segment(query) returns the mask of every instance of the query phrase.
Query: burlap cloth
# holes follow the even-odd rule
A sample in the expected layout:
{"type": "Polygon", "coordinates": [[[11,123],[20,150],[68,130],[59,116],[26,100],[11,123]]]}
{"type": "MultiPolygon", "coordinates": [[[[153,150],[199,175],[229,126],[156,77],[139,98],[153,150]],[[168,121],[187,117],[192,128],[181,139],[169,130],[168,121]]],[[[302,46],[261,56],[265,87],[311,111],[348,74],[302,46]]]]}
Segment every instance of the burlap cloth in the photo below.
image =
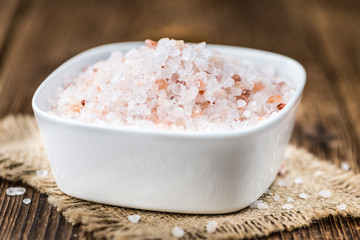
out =
{"type": "Polygon", "coordinates": [[[257,236],[265,236],[273,232],[284,230],[290,230],[309,225],[312,221],[332,215],[353,216],[360,217],[360,176],[350,171],[345,171],[329,163],[319,160],[314,156],[304,150],[291,146],[288,149],[287,167],[289,171],[283,176],[279,176],[272,185],[269,193],[264,194],[261,198],[270,207],[266,209],[255,209],[247,208],[231,214],[213,215],[199,215],[173,214],[139,210],[103,205],[80,200],[66,195],[59,190],[51,173],[46,177],[37,177],[36,170],[46,169],[51,171],[45,154],[34,118],[30,116],[8,116],[0,122],[0,177],[14,181],[21,181],[48,195],[48,201],[58,209],[71,224],[80,224],[85,231],[91,231],[96,238],[134,239],[152,238],[165,239],[172,238],[171,229],[176,225],[185,230],[185,239],[208,238],[220,239],[235,238],[247,238],[257,236]],[[206,224],[211,220],[215,220],[219,223],[216,232],[210,234],[206,232],[206,224]],[[136,224],[130,222],[127,217],[133,214],[141,214],[141,220],[136,224]],[[318,194],[323,190],[330,190],[333,195],[329,198],[324,198],[318,194]],[[279,186],[279,181],[286,179],[290,181],[288,186],[279,186]],[[293,204],[293,208],[289,210],[281,208],[285,204],[293,204]],[[309,195],[307,199],[298,198],[300,193],[305,193],[309,195]],[[299,177],[303,178],[303,184],[297,184],[294,180],[299,177]],[[339,209],[339,204],[346,204],[346,210],[339,209]],[[280,200],[274,201],[274,195],[280,195],[280,200]],[[288,202],[288,197],[294,198],[294,202],[288,202]]]}

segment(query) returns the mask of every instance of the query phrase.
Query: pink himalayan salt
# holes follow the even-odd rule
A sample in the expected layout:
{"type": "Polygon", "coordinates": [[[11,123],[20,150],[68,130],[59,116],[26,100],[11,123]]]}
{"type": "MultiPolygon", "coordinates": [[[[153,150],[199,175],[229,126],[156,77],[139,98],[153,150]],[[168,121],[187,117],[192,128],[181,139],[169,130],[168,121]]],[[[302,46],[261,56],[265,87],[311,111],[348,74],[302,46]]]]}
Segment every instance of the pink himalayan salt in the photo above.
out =
{"type": "Polygon", "coordinates": [[[151,128],[175,130],[200,131],[229,130],[252,126],[263,120],[270,118],[281,110],[293,95],[294,89],[288,85],[287,80],[275,74],[275,69],[258,68],[249,62],[220,55],[217,51],[207,48],[205,43],[191,44],[165,38],[158,41],[146,40],[144,46],[128,51],[125,55],[120,52],[113,52],[108,59],[98,62],[86,68],[76,76],[69,78],[64,86],[57,89],[54,98],[50,100],[50,113],[69,119],[101,124],[107,124],[137,128],[151,128]]]}

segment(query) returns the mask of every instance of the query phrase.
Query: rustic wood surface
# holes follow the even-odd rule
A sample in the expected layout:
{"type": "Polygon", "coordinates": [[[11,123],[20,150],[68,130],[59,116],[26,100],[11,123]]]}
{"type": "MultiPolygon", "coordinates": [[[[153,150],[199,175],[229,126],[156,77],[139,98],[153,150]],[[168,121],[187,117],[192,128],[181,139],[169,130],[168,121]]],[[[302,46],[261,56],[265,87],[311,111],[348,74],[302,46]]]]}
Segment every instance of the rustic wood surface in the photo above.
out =
{"type": "MultiPolygon", "coordinates": [[[[320,157],[338,165],[343,161],[349,162],[353,171],[360,173],[360,106],[360,1],[354,0],[289,1],[285,0],[267,1],[254,0],[238,1],[181,0],[175,1],[160,0],[150,1],[131,0],[113,1],[109,0],[95,1],[0,0],[0,117],[13,113],[32,113],[31,98],[36,88],[47,75],[68,58],[84,50],[99,45],[114,42],[170,37],[195,42],[203,41],[262,49],[277,52],[294,58],[301,62],[307,70],[308,79],[291,142],[303,147],[320,157]]],[[[30,205],[24,205],[21,197],[7,197],[5,191],[10,186],[24,186],[20,183],[13,183],[0,179],[0,239],[92,239],[91,233],[84,233],[79,226],[72,226],[46,202],[46,197],[26,185],[26,197],[33,199],[30,205]]],[[[289,232],[273,233],[269,239],[360,239],[360,218],[330,217],[316,222],[309,227],[289,232]]]]}

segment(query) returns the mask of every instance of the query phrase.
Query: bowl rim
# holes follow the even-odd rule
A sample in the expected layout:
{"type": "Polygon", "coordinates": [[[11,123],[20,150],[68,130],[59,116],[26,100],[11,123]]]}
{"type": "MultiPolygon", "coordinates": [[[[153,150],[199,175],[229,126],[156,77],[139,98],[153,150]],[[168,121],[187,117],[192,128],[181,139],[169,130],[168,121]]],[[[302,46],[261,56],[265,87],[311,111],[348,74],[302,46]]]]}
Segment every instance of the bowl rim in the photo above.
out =
{"type": "Polygon", "coordinates": [[[50,74],[45,79],[36,90],[32,99],[32,107],[36,117],[41,117],[55,123],[68,126],[98,130],[127,133],[142,134],[147,134],[159,136],[188,137],[198,138],[221,137],[231,137],[256,133],[261,131],[277,123],[286,116],[300,99],[306,83],[306,72],[303,66],[297,61],[287,56],[272,52],[256,49],[234,46],[214,44],[207,44],[208,47],[216,49],[220,48],[229,50],[234,49],[247,53],[246,52],[269,55],[283,59],[298,68],[300,71],[299,81],[293,96],[283,109],[277,114],[253,126],[239,129],[229,130],[220,130],[199,132],[191,131],[181,131],[143,128],[145,129],[121,126],[92,123],[83,122],[72,119],[65,119],[49,113],[40,108],[37,103],[38,98],[44,87],[60,72],[65,68],[77,61],[79,61],[92,55],[95,55],[113,48],[121,47],[138,47],[144,44],[144,42],[136,41],[132,41],[128,42],[123,42],[101,45],[84,51],[72,57],[63,63],[50,74]]]}

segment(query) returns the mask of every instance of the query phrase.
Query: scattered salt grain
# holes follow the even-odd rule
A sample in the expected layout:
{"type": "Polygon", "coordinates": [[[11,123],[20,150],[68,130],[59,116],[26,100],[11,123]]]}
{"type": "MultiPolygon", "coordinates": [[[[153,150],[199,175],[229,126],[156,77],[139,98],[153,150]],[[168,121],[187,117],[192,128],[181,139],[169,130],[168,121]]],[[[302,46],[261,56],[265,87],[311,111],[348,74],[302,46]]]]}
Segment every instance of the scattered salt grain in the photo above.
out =
{"type": "Polygon", "coordinates": [[[332,194],[330,190],[323,190],[319,192],[319,195],[324,198],[329,198],[333,195],[332,194]]]}
{"type": "Polygon", "coordinates": [[[279,201],[280,199],[280,195],[276,194],[274,197],[274,201],[279,201]]]}
{"type": "Polygon", "coordinates": [[[323,175],[324,172],[320,171],[315,171],[314,175],[317,176],[323,175]]]}
{"type": "Polygon", "coordinates": [[[251,208],[256,209],[267,209],[268,207],[267,203],[264,203],[263,200],[257,200],[248,206],[251,208]]]}
{"type": "Polygon", "coordinates": [[[341,168],[345,171],[349,171],[350,169],[350,165],[348,163],[344,162],[341,163],[341,168]]]}
{"type": "Polygon", "coordinates": [[[38,177],[46,177],[48,175],[48,171],[46,170],[37,170],[36,173],[38,177]]]}
{"type": "Polygon", "coordinates": [[[308,195],[305,193],[301,193],[299,196],[299,198],[306,199],[308,198],[308,195]]]}
{"type": "Polygon", "coordinates": [[[27,198],[23,199],[23,201],[24,204],[28,204],[32,201],[31,200],[30,198],[27,198]]]}
{"type": "Polygon", "coordinates": [[[337,204],[337,209],[342,210],[346,210],[346,206],[347,208],[346,204],[339,204],[338,206],[337,204]]]}
{"type": "Polygon", "coordinates": [[[206,226],[206,229],[208,233],[212,233],[215,232],[218,225],[218,222],[215,220],[211,220],[213,221],[209,221],[206,226]]]}
{"type": "Polygon", "coordinates": [[[285,187],[289,185],[290,183],[290,181],[288,180],[279,180],[278,185],[281,186],[285,187]]]}
{"type": "Polygon", "coordinates": [[[302,184],[303,182],[303,181],[302,177],[297,177],[297,179],[296,177],[294,181],[295,183],[296,184],[302,184]]]}
{"type": "Polygon", "coordinates": [[[140,220],[141,216],[139,215],[135,215],[137,214],[133,215],[129,215],[128,218],[129,221],[136,224],[140,220]]]}
{"type": "Polygon", "coordinates": [[[295,202],[293,198],[289,197],[287,198],[287,202],[295,202]]]}
{"type": "Polygon", "coordinates": [[[285,159],[290,159],[292,155],[291,154],[288,150],[285,154],[285,159]]]}
{"type": "Polygon", "coordinates": [[[289,210],[293,208],[293,205],[291,204],[284,204],[282,207],[282,209],[286,209],[289,210]]]}
{"type": "Polygon", "coordinates": [[[173,227],[171,231],[173,235],[177,238],[180,238],[184,236],[185,234],[184,230],[181,228],[177,226],[176,226],[174,227],[173,227]]]}
{"type": "Polygon", "coordinates": [[[6,194],[9,196],[22,195],[26,192],[26,189],[21,187],[11,187],[6,190],[6,194]]]}
{"type": "Polygon", "coordinates": [[[114,52],[108,58],[89,66],[72,78],[63,79],[64,84],[56,90],[52,98],[48,99],[49,109],[51,113],[63,118],[95,123],[150,129],[156,128],[165,130],[196,131],[229,131],[255,125],[264,120],[268,119],[282,111],[279,105],[284,106],[291,98],[295,90],[284,77],[278,76],[276,72],[262,71],[263,66],[256,66],[246,59],[232,58],[221,54],[215,50],[207,47],[205,43],[189,44],[171,39],[164,38],[157,41],[147,40],[143,46],[132,49],[126,53],[114,52]]]}
{"type": "Polygon", "coordinates": [[[279,174],[281,175],[285,175],[287,172],[286,162],[283,162],[281,165],[280,169],[279,170],[279,174]]]}

